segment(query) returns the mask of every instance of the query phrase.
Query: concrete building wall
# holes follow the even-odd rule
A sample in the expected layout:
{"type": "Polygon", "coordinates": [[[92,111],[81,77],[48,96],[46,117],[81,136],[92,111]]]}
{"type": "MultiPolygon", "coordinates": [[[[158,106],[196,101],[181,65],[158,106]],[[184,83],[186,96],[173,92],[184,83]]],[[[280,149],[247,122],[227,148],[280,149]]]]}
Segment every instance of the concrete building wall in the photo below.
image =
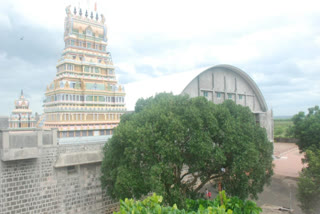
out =
{"type": "Polygon", "coordinates": [[[191,97],[204,96],[209,100],[217,104],[223,103],[227,99],[233,100],[237,104],[249,107],[255,116],[258,124],[265,128],[268,136],[268,139],[273,142],[273,120],[272,111],[268,110],[268,109],[263,96],[260,90],[251,78],[244,72],[239,69],[229,65],[218,65],[210,68],[202,72],[191,81],[182,92],[182,94],[187,94],[191,97]]]}
{"type": "Polygon", "coordinates": [[[101,173],[100,168],[102,156],[102,150],[104,143],[95,143],[75,145],[57,145],[56,132],[33,131],[28,133],[19,134],[6,131],[0,131],[0,214],[15,213],[111,213],[117,208],[118,203],[113,201],[102,192],[100,180],[101,173]],[[26,153],[22,153],[23,149],[26,153]],[[16,141],[20,138],[21,141],[16,141]]]}
{"type": "Polygon", "coordinates": [[[9,126],[9,122],[8,121],[9,117],[5,116],[0,116],[0,129],[7,129],[9,126]]]}

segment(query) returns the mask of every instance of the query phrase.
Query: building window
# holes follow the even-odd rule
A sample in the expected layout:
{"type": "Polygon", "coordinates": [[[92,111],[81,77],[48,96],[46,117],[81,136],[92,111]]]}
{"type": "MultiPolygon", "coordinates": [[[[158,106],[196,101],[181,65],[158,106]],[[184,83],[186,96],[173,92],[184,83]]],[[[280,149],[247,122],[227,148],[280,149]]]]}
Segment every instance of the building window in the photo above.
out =
{"type": "Polygon", "coordinates": [[[62,137],[67,137],[67,132],[62,132],[62,137]]]}
{"type": "Polygon", "coordinates": [[[89,67],[87,66],[85,66],[84,69],[85,72],[89,72],[89,67]]]}
{"type": "Polygon", "coordinates": [[[239,95],[239,100],[242,100],[243,96],[244,95],[239,95]]]}
{"type": "Polygon", "coordinates": [[[203,95],[204,97],[208,97],[208,92],[207,91],[203,91],[203,95]]]}
{"type": "Polygon", "coordinates": [[[67,64],[67,70],[71,70],[72,72],[73,68],[73,65],[71,64],[67,64]]]}
{"type": "Polygon", "coordinates": [[[80,41],[79,44],[80,47],[82,47],[82,41],[80,41]]]}
{"type": "Polygon", "coordinates": [[[74,40],[71,40],[71,45],[74,46],[74,40]]]}
{"type": "Polygon", "coordinates": [[[89,29],[86,30],[86,35],[91,36],[93,35],[93,32],[89,29]]]}
{"type": "Polygon", "coordinates": [[[228,99],[232,99],[232,94],[228,94],[228,99]]]}
{"type": "Polygon", "coordinates": [[[76,137],[80,137],[81,135],[81,131],[76,131],[75,134],[76,137]]]}
{"type": "Polygon", "coordinates": [[[87,44],[87,48],[91,48],[91,43],[88,42],[87,44]]]}
{"type": "Polygon", "coordinates": [[[69,133],[69,137],[74,137],[74,131],[70,131],[69,133]]]}
{"type": "Polygon", "coordinates": [[[217,92],[217,98],[221,98],[221,93],[219,92],[217,92]]]}

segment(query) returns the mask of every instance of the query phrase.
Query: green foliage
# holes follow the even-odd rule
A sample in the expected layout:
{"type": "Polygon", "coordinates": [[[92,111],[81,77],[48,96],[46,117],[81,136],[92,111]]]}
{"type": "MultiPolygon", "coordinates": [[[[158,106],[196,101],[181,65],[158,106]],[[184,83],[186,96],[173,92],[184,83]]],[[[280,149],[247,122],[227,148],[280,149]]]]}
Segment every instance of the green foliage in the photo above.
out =
{"type": "Polygon", "coordinates": [[[275,138],[282,137],[291,138],[293,137],[291,133],[290,134],[290,130],[293,124],[292,120],[286,119],[275,119],[274,122],[274,136],[275,138]]]}
{"type": "Polygon", "coordinates": [[[102,163],[102,185],[113,198],[140,198],[152,191],[163,196],[164,202],[171,205],[176,204],[180,207],[185,207],[185,201],[187,197],[196,198],[199,190],[210,181],[215,183],[221,180],[224,188],[230,195],[235,195],[243,199],[249,196],[256,197],[258,193],[263,191],[264,184],[268,183],[272,174],[272,143],[268,142],[265,130],[256,125],[254,117],[249,108],[237,105],[231,100],[217,106],[203,97],[199,97],[190,99],[186,96],[176,96],[164,93],[147,99],[140,99],[137,103],[134,113],[122,117],[120,124],[115,130],[113,136],[104,147],[104,159],[102,163]],[[221,168],[226,170],[222,173],[221,168]]]}
{"type": "Polygon", "coordinates": [[[131,199],[120,200],[120,211],[114,214],[125,214],[129,213],[142,214],[258,214],[263,211],[261,208],[257,207],[255,203],[251,201],[243,201],[236,197],[228,198],[227,197],[224,192],[221,192],[221,196],[223,197],[223,205],[220,204],[220,196],[213,200],[193,200],[187,199],[187,203],[188,207],[186,210],[178,208],[175,203],[173,206],[163,206],[162,203],[163,197],[155,194],[149,197],[142,201],[135,201],[131,199]]]}
{"type": "Polygon", "coordinates": [[[293,117],[293,121],[294,125],[291,130],[294,135],[298,140],[298,145],[300,150],[305,152],[305,158],[303,161],[309,165],[301,171],[299,178],[298,185],[298,198],[300,202],[300,206],[305,213],[311,214],[316,213],[320,213],[320,205],[318,205],[320,200],[320,133],[320,111],[319,106],[317,106],[308,109],[308,113],[306,116],[304,112],[300,112],[293,117]]]}
{"type": "Polygon", "coordinates": [[[314,106],[316,107],[310,108],[308,109],[308,113],[306,116],[304,112],[299,112],[298,114],[293,117],[293,123],[294,125],[291,130],[294,135],[294,137],[298,139],[298,145],[300,150],[302,151],[306,151],[307,149],[314,148],[320,149],[320,111],[319,106],[314,106]]]}
{"type": "Polygon", "coordinates": [[[302,210],[306,213],[311,214],[316,214],[320,213],[320,203],[319,205],[320,197],[320,149],[314,151],[307,149],[304,161],[308,163],[308,167],[304,168],[300,174],[298,185],[298,200],[300,201],[302,210]]]}
{"type": "Polygon", "coordinates": [[[189,199],[186,200],[187,204],[187,210],[192,211],[196,211],[201,207],[205,208],[210,207],[224,207],[226,212],[227,211],[231,211],[235,214],[258,214],[263,211],[262,210],[261,208],[257,206],[255,202],[248,200],[242,200],[235,196],[228,198],[225,193],[225,191],[223,191],[219,193],[219,195],[213,200],[209,200],[199,199],[195,200],[189,199]],[[223,204],[222,206],[220,197],[222,198],[223,204]]]}

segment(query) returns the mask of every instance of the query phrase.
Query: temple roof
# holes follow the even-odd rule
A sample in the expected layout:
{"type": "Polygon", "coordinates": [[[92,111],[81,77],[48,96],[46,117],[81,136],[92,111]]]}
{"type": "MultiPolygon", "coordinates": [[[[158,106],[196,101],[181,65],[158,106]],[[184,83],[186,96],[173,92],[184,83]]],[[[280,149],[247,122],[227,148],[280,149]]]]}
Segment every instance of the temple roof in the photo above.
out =
{"type": "Polygon", "coordinates": [[[21,90],[21,94],[19,98],[19,100],[18,98],[15,102],[15,108],[18,109],[22,109],[20,108],[27,109],[29,108],[29,101],[25,99],[23,92],[23,90],[21,90]]]}

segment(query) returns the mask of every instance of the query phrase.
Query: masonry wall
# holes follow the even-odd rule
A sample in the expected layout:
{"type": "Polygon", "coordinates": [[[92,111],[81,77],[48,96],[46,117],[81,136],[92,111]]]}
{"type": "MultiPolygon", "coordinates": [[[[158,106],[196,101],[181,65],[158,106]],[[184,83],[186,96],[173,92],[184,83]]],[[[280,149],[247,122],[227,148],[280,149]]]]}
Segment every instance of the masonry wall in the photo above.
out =
{"type": "MultiPolygon", "coordinates": [[[[102,152],[103,143],[96,143],[76,145],[57,145],[53,142],[48,145],[45,141],[42,145],[38,146],[39,152],[37,158],[3,161],[2,157],[4,153],[0,153],[0,214],[23,213],[111,213],[117,208],[118,204],[102,193],[100,182],[100,168],[101,162],[74,164],[67,166],[54,167],[57,161],[63,155],[80,153],[85,155],[88,152],[102,152]]],[[[1,146],[0,150],[5,150],[1,146]]],[[[3,143],[0,139],[0,144],[3,143]]]]}

